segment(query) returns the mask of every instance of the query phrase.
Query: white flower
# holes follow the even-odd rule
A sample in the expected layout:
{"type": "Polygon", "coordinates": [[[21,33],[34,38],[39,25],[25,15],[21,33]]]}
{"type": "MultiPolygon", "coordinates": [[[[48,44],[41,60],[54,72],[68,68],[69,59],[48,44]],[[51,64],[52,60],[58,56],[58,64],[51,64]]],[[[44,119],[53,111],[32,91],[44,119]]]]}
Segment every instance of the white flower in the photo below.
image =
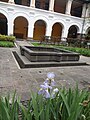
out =
{"type": "Polygon", "coordinates": [[[58,88],[56,88],[52,91],[56,93],[59,91],[58,88]]]}
{"type": "Polygon", "coordinates": [[[51,86],[56,86],[56,83],[53,78],[51,81],[51,86]]]}
{"type": "Polygon", "coordinates": [[[48,90],[45,90],[45,98],[50,98],[50,92],[49,94],[48,90]]]}
{"type": "Polygon", "coordinates": [[[58,88],[53,89],[53,88],[56,84],[56,82],[54,80],[55,74],[53,72],[49,72],[47,75],[47,79],[44,81],[42,85],[40,85],[41,88],[38,92],[39,96],[41,93],[44,97],[45,98],[55,98],[58,93],[59,89],[58,91],[58,88]]]}
{"type": "Polygon", "coordinates": [[[51,72],[47,73],[48,80],[49,79],[54,79],[55,75],[53,72],[51,72]]]}
{"type": "Polygon", "coordinates": [[[49,79],[48,78],[43,82],[49,84],[49,79]]]}
{"type": "Polygon", "coordinates": [[[54,90],[53,88],[53,91],[51,95],[51,98],[55,98],[59,90],[57,89],[59,88],[55,88],[54,90]]]}
{"type": "Polygon", "coordinates": [[[43,94],[42,95],[45,93],[45,90],[41,88],[38,92],[39,95],[43,94]]]}
{"type": "Polygon", "coordinates": [[[50,94],[48,90],[49,89],[40,89],[38,92],[39,95],[42,95],[46,98],[50,98],[50,94]]]}
{"type": "Polygon", "coordinates": [[[44,83],[47,83],[48,85],[54,87],[52,86],[56,86],[56,81],[55,83],[54,79],[51,79],[51,80],[47,78],[44,83]]]}
{"type": "Polygon", "coordinates": [[[12,98],[10,98],[9,101],[10,104],[12,104],[12,98]]]}
{"type": "Polygon", "coordinates": [[[49,89],[47,88],[52,89],[52,87],[47,84],[49,83],[44,82],[44,84],[39,86],[44,89],[49,89]]]}
{"type": "Polygon", "coordinates": [[[86,118],[84,114],[82,114],[82,118],[85,120],[86,120],[86,118]]]}

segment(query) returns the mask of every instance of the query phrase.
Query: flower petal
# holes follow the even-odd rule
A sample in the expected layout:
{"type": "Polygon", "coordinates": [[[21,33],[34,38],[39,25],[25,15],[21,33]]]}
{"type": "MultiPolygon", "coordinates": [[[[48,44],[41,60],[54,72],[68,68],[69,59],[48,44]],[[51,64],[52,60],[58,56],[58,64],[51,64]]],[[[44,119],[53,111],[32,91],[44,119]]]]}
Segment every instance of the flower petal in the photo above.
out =
{"type": "Polygon", "coordinates": [[[47,76],[49,79],[53,79],[55,76],[55,74],[53,72],[49,72],[48,74],[47,72],[47,76]]]}
{"type": "Polygon", "coordinates": [[[50,98],[50,94],[47,89],[45,92],[45,98],[50,98]]]}

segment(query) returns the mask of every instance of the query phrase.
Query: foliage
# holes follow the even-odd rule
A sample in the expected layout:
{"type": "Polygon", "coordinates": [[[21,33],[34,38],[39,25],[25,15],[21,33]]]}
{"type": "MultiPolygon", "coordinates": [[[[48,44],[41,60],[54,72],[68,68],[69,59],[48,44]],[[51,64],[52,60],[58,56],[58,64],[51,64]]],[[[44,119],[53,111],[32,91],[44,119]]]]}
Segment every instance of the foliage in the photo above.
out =
{"type": "Polygon", "coordinates": [[[14,47],[14,43],[9,41],[0,41],[0,47],[14,47]]]}
{"type": "Polygon", "coordinates": [[[75,47],[68,46],[54,45],[45,45],[37,43],[31,43],[35,46],[44,46],[53,47],[60,48],[71,51],[79,53],[82,55],[90,57],[90,49],[85,48],[81,47],[82,48],[78,47],[73,46],[75,47]]]}
{"type": "Polygon", "coordinates": [[[9,97],[0,97],[0,120],[90,120],[90,92],[87,90],[79,90],[77,85],[76,84],[76,88],[72,89],[71,88],[67,89],[63,88],[61,89],[57,89],[57,90],[50,87],[55,87],[52,85],[55,85],[54,78],[55,77],[54,74],[50,73],[46,76],[48,77],[45,81],[40,87],[42,88],[44,92],[41,91],[41,88],[38,93],[32,92],[31,93],[31,99],[26,103],[28,104],[23,105],[21,101],[20,103],[20,99],[18,99],[15,93],[11,99],[9,95],[7,96],[9,97]],[[54,91],[54,96],[52,96],[52,94],[54,91]],[[46,92],[44,91],[49,90],[46,92]],[[49,95],[48,97],[46,96],[49,95]],[[48,84],[45,84],[46,83],[48,84]]]}
{"type": "Polygon", "coordinates": [[[77,39],[72,39],[72,41],[68,41],[68,46],[77,47],[87,48],[87,43],[89,43],[89,40],[87,40],[81,41],[77,39]]]}
{"type": "Polygon", "coordinates": [[[56,82],[54,80],[55,74],[52,72],[47,74],[47,79],[42,83],[44,84],[40,85],[40,90],[38,92],[39,96],[41,94],[46,98],[51,98],[49,97],[54,98],[55,98],[59,91],[57,87],[56,89],[56,82]]]}
{"type": "Polygon", "coordinates": [[[90,102],[89,97],[90,93],[87,91],[80,91],[77,86],[76,88],[72,90],[70,87],[67,91],[64,87],[64,89],[59,89],[58,95],[54,98],[44,98],[43,95],[38,95],[40,94],[34,93],[32,91],[31,98],[27,103],[27,106],[24,106],[20,101],[15,98],[15,94],[13,97],[11,101],[13,102],[10,102],[10,98],[9,96],[4,98],[2,97],[0,97],[0,120],[19,120],[21,117],[21,120],[90,120],[90,102]]]}
{"type": "Polygon", "coordinates": [[[79,53],[82,55],[90,57],[90,49],[83,48],[73,47],[62,47],[64,46],[60,47],[61,48],[71,51],[79,53]]]}
{"type": "Polygon", "coordinates": [[[9,95],[6,97],[0,97],[0,120],[18,120],[19,110],[19,98],[18,100],[15,98],[16,96],[15,92],[13,96],[12,99],[11,99],[9,95]]]}
{"type": "Polygon", "coordinates": [[[12,36],[2,35],[0,33],[0,41],[10,41],[14,42],[15,38],[16,40],[15,36],[10,35],[12,36]]]}
{"type": "Polygon", "coordinates": [[[14,42],[16,38],[15,37],[11,35],[12,36],[2,35],[0,33],[0,47],[14,47],[14,42]]]}

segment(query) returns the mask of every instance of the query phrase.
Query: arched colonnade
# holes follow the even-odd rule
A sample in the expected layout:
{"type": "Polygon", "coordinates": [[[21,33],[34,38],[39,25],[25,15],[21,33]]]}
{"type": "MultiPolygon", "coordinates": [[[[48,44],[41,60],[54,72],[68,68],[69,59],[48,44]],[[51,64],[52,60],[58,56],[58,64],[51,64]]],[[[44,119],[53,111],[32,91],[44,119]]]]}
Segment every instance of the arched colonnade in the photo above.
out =
{"type": "Polygon", "coordinates": [[[66,37],[71,37],[75,38],[77,37],[77,33],[80,33],[81,29],[80,30],[81,26],[78,24],[72,23],[68,25],[68,24],[64,23],[66,22],[60,19],[56,20],[56,19],[51,21],[47,18],[44,16],[40,17],[42,16],[36,16],[33,18],[32,16],[31,18],[26,15],[27,14],[22,13],[18,13],[11,17],[9,16],[11,15],[7,16],[9,15],[3,12],[1,13],[0,11],[0,34],[14,35],[18,38],[25,39],[31,38],[35,40],[39,40],[42,35],[49,36],[54,36],[62,38],[64,37],[68,38],[66,37]]]}

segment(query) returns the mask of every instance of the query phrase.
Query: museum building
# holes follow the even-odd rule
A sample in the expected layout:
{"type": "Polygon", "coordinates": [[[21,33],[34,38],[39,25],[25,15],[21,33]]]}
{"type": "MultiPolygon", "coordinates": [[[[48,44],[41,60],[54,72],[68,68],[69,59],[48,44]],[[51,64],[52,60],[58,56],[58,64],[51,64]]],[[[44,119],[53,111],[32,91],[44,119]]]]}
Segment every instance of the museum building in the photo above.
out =
{"type": "Polygon", "coordinates": [[[82,34],[90,34],[90,0],[0,0],[0,34],[7,35],[13,35],[21,39],[25,39],[40,40],[41,38],[41,36],[51,36],[60,37],[62,41],[67,39],[64,38],[77,38],[82,34]]]}

